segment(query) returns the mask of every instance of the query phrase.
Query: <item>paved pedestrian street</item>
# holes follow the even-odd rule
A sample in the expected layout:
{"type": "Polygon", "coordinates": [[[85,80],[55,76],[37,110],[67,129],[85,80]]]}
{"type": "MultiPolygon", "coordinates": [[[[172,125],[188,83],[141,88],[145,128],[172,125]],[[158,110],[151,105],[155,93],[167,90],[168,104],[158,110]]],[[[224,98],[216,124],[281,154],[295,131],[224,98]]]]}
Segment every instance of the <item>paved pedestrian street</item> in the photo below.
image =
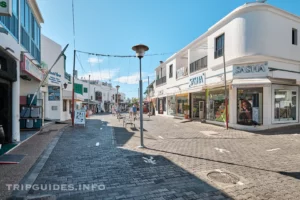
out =
{"type": "MultiPolygon", "coordinates": [[[[32,189],[22,195],[32,199],[36,198],[61,199],[129,199],[133,200],[144,199],[175,199],[179,200],[196,199],[300,199],[300,134],[297,134],[300,127],[259,132],[255,133],[230,129],[226,130],[222,127],[196,122],[190,122],[166,117],[154,116],[150,118],[144,116],[144,141],[146,148],[137,148],[140,144],[139,122],[135,122],[136,128],[130,126],[124,127],[122,121],[111,115],[95,115],[88,118],[86,127],[66,128],[51,152],[49,153],[49,157],[38,174],[31,170],[21,183],[26,183],[36,174],[35,185],[65,185],[72,184],[74,188],[56,190],[52,189],[32,189]]],[[[20,192],[13,195],[20,197],[20,192]]]]}

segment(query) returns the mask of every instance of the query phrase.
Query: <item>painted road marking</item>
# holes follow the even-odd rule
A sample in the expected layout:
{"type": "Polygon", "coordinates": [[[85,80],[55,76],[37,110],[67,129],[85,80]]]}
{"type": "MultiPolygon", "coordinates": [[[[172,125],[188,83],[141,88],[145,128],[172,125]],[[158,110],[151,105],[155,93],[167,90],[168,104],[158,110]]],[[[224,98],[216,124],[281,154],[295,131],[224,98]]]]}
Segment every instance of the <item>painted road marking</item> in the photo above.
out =
{"type": "Polygon", "coordinates": [[[162,136],[158,136],[159,138],[164,139],[162,136]]]}
{"type": "Polygon", "coordinates": [[[225,149],[217,148],[214,149],[220,152],[221,153],[225,153],[223,152],[229,153],[231,152],[225,149]]]}
{"type": "Polygon", "coordinates": [[[102,130],[102,128],[99,129],[102,130]]]}
{"type": "Polygon", "coordinates": [[[280,149],[280,148],[277,148],[273,149],[265,150],[270,152],[271,151],[281,150],[280,149]]]}
{"type": "Polygon", "coordinates": [[[101,144],[98,142],[97,141],[96,146],[99,146],[101,144]]]}
{"type": "Polygon", "coordinates": [[[199,132],[207,136],[217,135],[220,133],[213,131],[201,131],[199,132]]]}
{"type": "Polygon", "coordinates": [[[155,165],[156,163],[157,162],[153,159],[152,155],[150,158],[143,157],[143,159],[145,163],[149,163],[155,165]]]}

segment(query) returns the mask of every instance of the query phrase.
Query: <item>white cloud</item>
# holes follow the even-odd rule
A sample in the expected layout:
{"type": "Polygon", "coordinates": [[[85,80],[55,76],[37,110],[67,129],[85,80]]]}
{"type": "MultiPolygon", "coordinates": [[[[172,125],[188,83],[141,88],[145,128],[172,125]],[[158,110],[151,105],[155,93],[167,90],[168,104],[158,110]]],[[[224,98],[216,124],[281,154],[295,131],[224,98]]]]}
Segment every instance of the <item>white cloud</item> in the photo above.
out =
{"type": "Polygon", "coordinates": [[[89,62],[92,66],[96,64],[104,62],[103,61],[103,59],[101,59],[98,57],[91,57],[89,58],[88,58],[87,62],[89,62]]]}
{"type": "MultiPolygon", "coordinates": [[[[129,76],[122,76],[118,78],[115,78],[114,81],[117,82],[129,84],[138,84],[139,82],[140,77],[139,72],[137,72],[129,76]]],[[[142,72],[142,77],[143,82],[147,82],[148,80],[149,79],[145,78],[146,74],[142,72]]]]}
{"type": "Polygon", "coordinates": [[[88,80],[89,76],[90,75],[91,75],[91,79],[93,80],[108,81],[110,78],[111,80],[114,79],[116,77],[119,71],[119,68],[115,68],[117,69],[109,69],[111,70],[107,69],[102,70],[99,72],[100,71],[94,72],[90,72],[81,76],[78,77],[82,78],[81,77],[87,80],[88,80]]]}

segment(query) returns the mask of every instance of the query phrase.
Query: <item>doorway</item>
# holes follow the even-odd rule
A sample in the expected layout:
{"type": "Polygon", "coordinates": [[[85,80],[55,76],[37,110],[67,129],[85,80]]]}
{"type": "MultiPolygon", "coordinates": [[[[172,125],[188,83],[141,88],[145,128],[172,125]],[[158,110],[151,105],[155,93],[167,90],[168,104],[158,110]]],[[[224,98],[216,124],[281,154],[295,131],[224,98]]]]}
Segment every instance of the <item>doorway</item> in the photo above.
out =
{"type": "Polygon", "coordinates": [[[199,119],[202,120],[205,118],[205,101],[199,101],[199,119]]]}
{"type": "Polygon", "coordinates": [[[5,135],[5,143],[11,143],[12,141],[12,96],[12,86],[11,82],[4,80],[0,78],[0,124],[1,126],[2,124],[5,135]]]}

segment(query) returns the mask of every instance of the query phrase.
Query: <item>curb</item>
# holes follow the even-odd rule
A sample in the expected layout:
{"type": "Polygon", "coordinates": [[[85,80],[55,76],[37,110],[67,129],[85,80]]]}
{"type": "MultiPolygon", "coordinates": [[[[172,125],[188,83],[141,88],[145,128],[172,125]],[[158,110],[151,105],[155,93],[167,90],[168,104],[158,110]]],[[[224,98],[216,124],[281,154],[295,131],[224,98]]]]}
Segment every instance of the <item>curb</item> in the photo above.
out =
{"type": "Polygon", "coordinates": [[[16,146],[11,149],[3,154],[3,155],[7,154],[16,148],[20,145],[28,140],[37,134],[41,132],[42,129],[54,124],[56,123],[54,122],[50,122],[46,124],[41,128],[41,129],[29,137],[24,140],[19,142],[16,146]]]}
{"type": "MultiPolygon", "coordinates": [[[[60,129],[58,133],[52,140],[44,150],[26,174],[21,180],[19,183],[21,185],[30,184],[28,185],[33,185],[40,172],[44,166],[51,154],[56,145],[64,131],[65,131],[65,129],[69,128],[69,126],[63,127],[65,128],[60,129]]],[[[12,193],[11,197],[8,199],[26,199],[29,197],[28,194],[30,191],[31,190],[26,191],[28,190],[21,191],[20,189],[20,191],[16,191],[12,193]]]]}

